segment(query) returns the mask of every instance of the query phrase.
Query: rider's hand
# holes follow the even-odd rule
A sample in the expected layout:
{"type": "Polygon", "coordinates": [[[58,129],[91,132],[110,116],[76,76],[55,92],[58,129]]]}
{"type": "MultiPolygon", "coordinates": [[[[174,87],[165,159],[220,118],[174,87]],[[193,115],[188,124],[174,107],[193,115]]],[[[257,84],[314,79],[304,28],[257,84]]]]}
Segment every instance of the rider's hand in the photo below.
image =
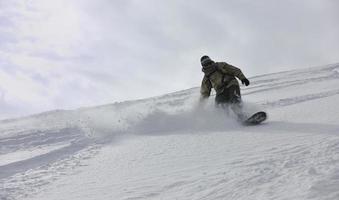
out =
{"type": "Polygon", "coordinates": [[[250,83],[248,79],[246,78],[242,80],[242,84],[245,84],[243,85],[248,86],[250,83]]]}

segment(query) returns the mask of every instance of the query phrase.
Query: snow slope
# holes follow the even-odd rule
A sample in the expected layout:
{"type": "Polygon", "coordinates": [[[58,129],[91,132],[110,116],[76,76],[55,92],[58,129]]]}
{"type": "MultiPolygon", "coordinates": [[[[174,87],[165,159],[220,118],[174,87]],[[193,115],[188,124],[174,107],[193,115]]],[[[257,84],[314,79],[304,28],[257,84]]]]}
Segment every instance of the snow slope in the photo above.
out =
{"type": "Polygon", "coordinates": [[[0,200],[23,199],[73,199],[77,200],[102,199],[282,199],[339,199],[339,104],[339,63],[325,66],[265,75],[251,78],[251,86],[242,89],[246,109],[250,112],[263,109],[269,113],[269,120],[262,125],[246,127],[242,126],[224,112],[213,107],[213,97],[205,106],[198,105],[199,87],[158,97],[147,99],[68,111],[59,110],[18,119],[0,121],[0,200]]]}

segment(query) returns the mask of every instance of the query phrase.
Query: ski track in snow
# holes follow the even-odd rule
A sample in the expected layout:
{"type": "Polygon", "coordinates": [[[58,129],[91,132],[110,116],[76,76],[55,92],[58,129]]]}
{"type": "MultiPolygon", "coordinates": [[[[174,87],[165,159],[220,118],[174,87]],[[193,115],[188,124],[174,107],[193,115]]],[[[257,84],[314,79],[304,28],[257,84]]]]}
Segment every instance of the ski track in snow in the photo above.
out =
{"type": "MultiPolygon", "coordinates": [[[[260,76],[251,78],[251,86],[243,89],[243,98],[259,105],[269,113],[269,121],[257,127],[242,127],[232,119],[213,109],[213,101],[208,102],[207,110],[194,108],[199,95],[199,89],[195,88],[145,100],[131,101],[71,111],[53,111],[19,119],[0,121],[0,200],[31,199],[97,199],[96,194],[101,199],[339,199],[339,116],[334,110],[339,108],[334,102],[326,107],[327,112],[333,115],[331,120],[323,122],[311,121],[317,118],[316,113],[309,111],[297,114],[293,112],[295,107],[307,104],[306,109],[314,109],[312,102],[339,98],[339,64],[260,76]],[[63,191],[62,198],[59,191],[63,191]]],[[[314,110],[322,114],[320,110],[314,110]]]]}

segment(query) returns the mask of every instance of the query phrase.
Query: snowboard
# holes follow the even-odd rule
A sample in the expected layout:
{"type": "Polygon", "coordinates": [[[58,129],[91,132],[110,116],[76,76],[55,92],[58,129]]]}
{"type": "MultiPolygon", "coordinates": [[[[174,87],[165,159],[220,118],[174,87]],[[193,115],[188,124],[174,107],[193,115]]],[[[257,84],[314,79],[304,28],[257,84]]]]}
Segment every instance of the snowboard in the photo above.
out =
{"type": "Polygon", "coordinates": [[[249,117],[242,120],[242,124],[247,125],[257,125],[261,123],[267,119],[267,115],[266,112],[262,111],[255,113],[249,117]]]}

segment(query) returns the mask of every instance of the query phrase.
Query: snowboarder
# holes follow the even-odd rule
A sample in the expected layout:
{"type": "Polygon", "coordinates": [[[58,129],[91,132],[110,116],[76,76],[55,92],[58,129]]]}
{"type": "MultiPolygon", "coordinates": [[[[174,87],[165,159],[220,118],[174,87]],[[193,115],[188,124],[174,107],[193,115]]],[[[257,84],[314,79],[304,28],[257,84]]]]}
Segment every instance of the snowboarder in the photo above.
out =
{"type": "Polygon", "coordinates": [[[236,78],[240,79],[242,83],[246,86],[250,84],[249,80],[246,78],[240,69],[225,62],[215,62],[208,56],[204,55],[200,59],[204,75],[201,86],[201,101],[202,101],[210,96],[211,90],[213,87],[216,92],[216,96],[215,99],[216,105],[227,109],[227,111],[229,106],[237,116],[241,119],[241,96],[239,84],[236,78]]]}

